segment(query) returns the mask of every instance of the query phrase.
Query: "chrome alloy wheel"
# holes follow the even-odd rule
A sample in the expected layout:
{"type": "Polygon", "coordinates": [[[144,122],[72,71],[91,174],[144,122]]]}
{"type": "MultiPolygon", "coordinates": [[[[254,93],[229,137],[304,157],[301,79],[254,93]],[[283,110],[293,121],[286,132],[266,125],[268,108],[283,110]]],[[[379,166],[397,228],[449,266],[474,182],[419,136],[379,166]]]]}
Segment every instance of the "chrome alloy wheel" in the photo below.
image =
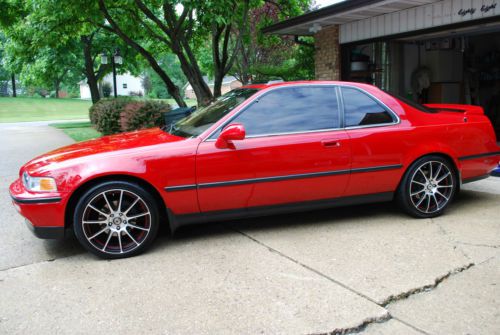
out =
{"type": "Polygon", "coordinates": [[[451,199],[454,187],[454,177],[448,166],[441,162],[437,161],[428,161],[419,166],[414,173],[411,179],[409,192],[411,201],[414,207],[420,212],[428,214],[437,212],[446,206],[451,199]]]}
{"type": "Polygon", "coordinates": [[[130,252],[138,247],[144,242],[150,231],[151,227],[151,213],[145,201],[137,194],[128,190],[120,189],[111,189],[98,194],[90,200],[84,209],[81,224],[86,239],[91,245],[102,252],[110,254],[121,254],[130,252]]]}

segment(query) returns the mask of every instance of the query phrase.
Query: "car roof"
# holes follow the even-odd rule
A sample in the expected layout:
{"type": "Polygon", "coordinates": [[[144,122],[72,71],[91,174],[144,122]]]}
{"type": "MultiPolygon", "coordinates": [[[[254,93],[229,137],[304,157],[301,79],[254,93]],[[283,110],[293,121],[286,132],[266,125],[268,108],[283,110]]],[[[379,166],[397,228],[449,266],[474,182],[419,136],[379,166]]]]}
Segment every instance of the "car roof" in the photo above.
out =
{"type": "Polygon", "coordinates": [[[355,82],[339,81],[333,81],[311,80],[306,80],[302,81],[296,81],[280,82],[276,82],[256,84],[251,84],[240,87],[246,89],[256,89],[261,90],[273,87],[287,86],[304,85],[318,85],[318,84],[322,85],[326,84],[337,85],[343,85],[348,84],[349,86],[353,86],[361,88],[372,88],[375,86],[367,84],[355,82]]]}

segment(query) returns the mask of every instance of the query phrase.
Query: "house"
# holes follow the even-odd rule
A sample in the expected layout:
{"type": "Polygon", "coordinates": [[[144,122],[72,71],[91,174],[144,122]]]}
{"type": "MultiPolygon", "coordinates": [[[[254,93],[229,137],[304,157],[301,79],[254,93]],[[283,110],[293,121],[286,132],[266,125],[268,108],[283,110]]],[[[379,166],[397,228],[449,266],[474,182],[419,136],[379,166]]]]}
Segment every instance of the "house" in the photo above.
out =
{"type": "Polygon", "coordinates": [[[500,132],[500,118],[495,101],[500,101],[500,4],[498,0],[471,1],[457,0],[348,0],[279,22],[263,29],[263,33],[296,36],[313,36],[315,52],[315,75],[318,80],[343,80],[370,83],[398,95],[423,103],[460,103],[482,105],[494,123],[498,136],[500,132]]]}
{"type": "MultiPolygon", "coordinates": [[[[134,76],[129,73],[119,74],[116,76],[117,88],[117,95],[120,96],[144,95],[144,89],[142,85],[142,78],[134,76]]],[[[79,83],[80,87],[80,99],[91,99],[90,89],[85,79],[79,83]]],[[[110,84],[111,88],[111,96],[113,96],[113,77],[111,72],[101,80],[101,84],[106,82],[110,84]]]]}
{"type": "MultiPolygon", "coordinates": [[[[223,80],[221,88],[221,93],[224,94],[234,89],[242,86],[242,83],[232,76],[225,76],[223,80]]],[[[192,99],[196,99],[196,96],[192,87],[191,84],[188,83],[183,87],[185,98],[192,99]]],[[[213,80],[209,80],[207,76],[204,76],[203,79],[208,85],[213,94],[213,90],[214,84],[213,80]]]]}

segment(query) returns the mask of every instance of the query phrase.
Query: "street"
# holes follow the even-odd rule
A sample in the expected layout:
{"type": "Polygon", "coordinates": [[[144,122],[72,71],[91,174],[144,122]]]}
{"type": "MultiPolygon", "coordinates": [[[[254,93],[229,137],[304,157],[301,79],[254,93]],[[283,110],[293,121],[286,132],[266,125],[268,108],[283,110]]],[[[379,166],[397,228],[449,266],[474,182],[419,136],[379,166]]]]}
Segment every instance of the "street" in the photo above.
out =
{"type": "Polygon", "coordinates": [[[41,240],[33,236],[11,204],[7,186],[17,177],[19,167],[34,156],[72,142],[63,132],[45,125],[10,125],[0,126],[0,184],[0,334],[86,334],[90,333],[153,334],[342,334],[358,332],[364,334],[495,334],[500,328],[500,178],[491,177],[485,180],[465,185],[458,197],[445,214],[437,219],[414,219],[404,214],[392,203],[366,205],[294,214],[207,224],[182,228],[172,237],[164,231],[148,252],[138,257],[113,261],[101,260],[84,251],[73,236],[61,241],[41,240]]]}

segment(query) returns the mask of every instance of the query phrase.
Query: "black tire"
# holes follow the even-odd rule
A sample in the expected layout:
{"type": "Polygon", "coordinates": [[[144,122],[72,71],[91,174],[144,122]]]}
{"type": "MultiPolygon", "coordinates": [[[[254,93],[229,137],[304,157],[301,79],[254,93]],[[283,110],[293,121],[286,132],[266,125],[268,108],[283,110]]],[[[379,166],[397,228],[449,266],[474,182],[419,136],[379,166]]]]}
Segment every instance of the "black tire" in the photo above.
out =
{"type": "Polygon", "coordinates": [[[93,254],[106,259],[114,259],[130,257],[140,254],[150,246],[158,234],[159,224],[159,212],[158,205],[154,197],[139,185],[135,183],[123,181],[111,181],[101,183],[87,190],[80,198],[75,208],[73,219],[73,228],[75,235],[82,246],[93,254]]]}
{"type": "Polygon", "coordinates": [[[446,209],[452,201],[458,190],[458,180],[454,166],[449,160],[443,157],[435,155],[429,155],[416,160],[407,170],[398,188],[396,198],[399,205],[405,212],[414,217],[421,218],[432,218],[441,215],[446,209]]]}

